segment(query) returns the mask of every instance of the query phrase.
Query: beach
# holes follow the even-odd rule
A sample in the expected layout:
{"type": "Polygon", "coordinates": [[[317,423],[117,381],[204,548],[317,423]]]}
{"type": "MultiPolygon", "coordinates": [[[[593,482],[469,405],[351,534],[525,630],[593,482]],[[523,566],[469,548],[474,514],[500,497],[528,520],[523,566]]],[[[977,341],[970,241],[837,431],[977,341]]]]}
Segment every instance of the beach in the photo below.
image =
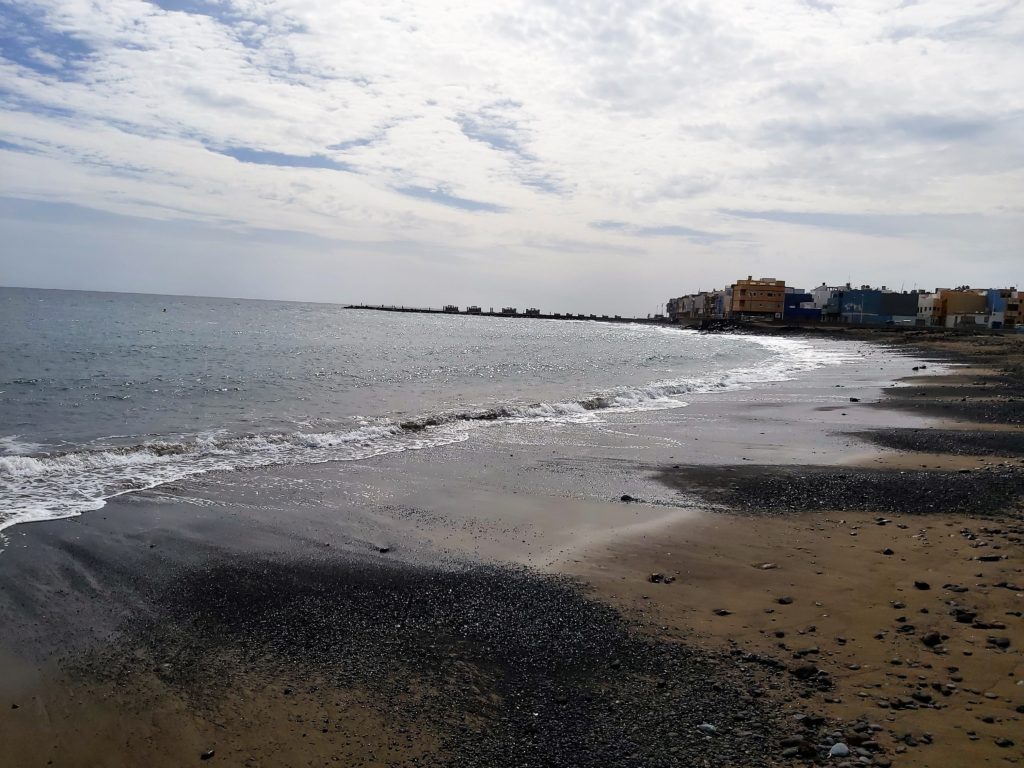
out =
{"type": "Polygon", "coordinates": [[[5,627],[0,654],[0,736],[7,765],[22,766],[234,765],[675,766],[833,764],[897,766],[998,765],[1022,759],[1022,630],[1021,501],[1024,490],[1022,338],[884,334],[868,338],[857,361],[749,388],[689,395],[686,408],[609,416],[603,424],[498,425],[489,438],[332,464],[263,467],[180,480],[116,498],[77,517],[13,526],[0,558],[0,615],[5,627]],[[849,752],[828,759],[836,743],[849,752]]]}

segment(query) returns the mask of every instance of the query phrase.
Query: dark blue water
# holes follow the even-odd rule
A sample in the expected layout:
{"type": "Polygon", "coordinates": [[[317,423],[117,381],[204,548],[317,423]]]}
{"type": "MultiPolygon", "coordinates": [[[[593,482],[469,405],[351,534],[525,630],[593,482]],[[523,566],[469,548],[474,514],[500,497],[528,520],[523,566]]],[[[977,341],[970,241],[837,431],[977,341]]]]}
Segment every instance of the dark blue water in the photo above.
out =
{"type": "Polygon", "coordinates": [[[604,323],[402,314],[348,310],[337,305],[0,288],[0,529],[19,521],[59,517],[97,508],[112,495],[206,472],[283,463],[339,461],[472,439],[474,431],[493,420],[583,421],[600,419],[603,412],[683,407],[686,393],[755,385],[843,359],[800,340],[700,335],[668,328],[604,323]]]}

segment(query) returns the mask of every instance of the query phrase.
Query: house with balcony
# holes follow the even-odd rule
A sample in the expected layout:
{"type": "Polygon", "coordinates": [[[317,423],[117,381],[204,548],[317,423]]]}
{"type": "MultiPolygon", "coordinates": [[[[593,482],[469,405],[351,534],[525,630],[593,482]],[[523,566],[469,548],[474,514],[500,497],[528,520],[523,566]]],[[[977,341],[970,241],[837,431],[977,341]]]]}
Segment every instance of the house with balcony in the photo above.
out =
{"type": "Polygon", "coordinates": [[[769,320],[782,318],[785,306],[785,281],[772,278],[764,278],[754,279],[750,276],[737,281],[731,286],[731,299],[727,317],[738,319],[756,319],[769,320]]]}

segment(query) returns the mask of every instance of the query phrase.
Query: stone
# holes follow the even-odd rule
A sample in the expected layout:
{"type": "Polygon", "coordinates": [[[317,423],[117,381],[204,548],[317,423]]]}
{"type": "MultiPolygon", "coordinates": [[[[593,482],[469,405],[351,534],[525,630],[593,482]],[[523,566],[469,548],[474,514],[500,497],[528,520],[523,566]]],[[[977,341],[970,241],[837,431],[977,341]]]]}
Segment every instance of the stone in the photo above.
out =
{"type": "Polygon", "coordinates": [[[204,761],[208,760],[214,757],[215,753],[214,749],[209,749],[201,753],[200,759],[204,761]]]}
{"type": "Polygon", "coordinates": [[[726,609],[720,608],[713,611],[715,615],[720,616],[727,616],[732,614],[732,612],[726,609]]]}
{"type": "Polygon", "coordinates": [[[717,728],[713,724],[707,723],[702,723],[696,728],[706,734],[712,735],[717,733],[717,728]]]}
{"type": "Polygon", "coordinates": [[[781,605],[789,605],[793,603],[793,598],[789,596],[782,596],[777,598],[776,602],[781,605]]]}
{"type": "Polygon", "coordinates": [[[800,664],[791,669],[791,673],[795,677],[801,680],[809,680],[818,674],[818,668],[812,664],[800,664]]]}
{"type": "Polygon", "coordinates": [[[936,631],[931,631],[924,634],[921,638],[921,642],[928,647],[935,647],[941,644],[942,640],[941,635],[936,631]]]}
{"type": "Polygon", "coordinates": [[[996,745],[1001,748],[1006,748],[1013,747],[1016,743],[1010,739],[1005,737],[1001,737],[995,741],[996,745]]]}
{"type": "Polygon", "coordinates": [[[631,502],[635,500],[631,495],[627,494],[623,494],[620,498],[620,501],[628,503],[629,502],[631,502]]]}
{"type": "Polygon", "coordinates": [[[829,752],[829,757],[846,757],[850,755],[850,749],[846,744],[839,742],[832,746],[829,752]]]}
{"type": "Polygon", "coordinates": [[[930,584],[926,582],[922,581],[914,581],[914,587],[919,590],[930,590],[930,584]]]}
{"type": "Polygon", "coordinates": [[[651,583],[661,583],[664,579],[664,574],[656,572],[649,575],[647,580],[651,583]]]}

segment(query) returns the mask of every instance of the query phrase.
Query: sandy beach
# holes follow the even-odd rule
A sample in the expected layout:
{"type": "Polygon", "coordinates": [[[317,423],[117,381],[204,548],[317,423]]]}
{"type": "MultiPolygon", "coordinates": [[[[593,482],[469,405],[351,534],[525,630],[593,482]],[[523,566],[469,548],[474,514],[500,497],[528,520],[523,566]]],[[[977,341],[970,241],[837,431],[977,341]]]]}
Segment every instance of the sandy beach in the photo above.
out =
{"type": "Polygon", "coordinates": [[[683,766],[828,764],[934,766],[1000,765],[1022,760],[1024,601],[1021,506],[1024,487],[1022,340],[1008,337],[956,338],[879,334],[908,357],[879,352],[853,367],[758,390],[706,397],[657,420],[638,415],[609,424],[599,437],[570,430],[543,454],[512,428],[489,443],[361,461],[340,474],[329,465],[242,472],[233,488],[198,480],[114,499],[103,510],[64,520],[14,527],[0,559],[0,615],[5,627],[0,656],[0,734],[6,763],[15,766],[242,765],[683,766]],[[932,369],[951,360],[970,366],[935,377],[932,369]]]}

